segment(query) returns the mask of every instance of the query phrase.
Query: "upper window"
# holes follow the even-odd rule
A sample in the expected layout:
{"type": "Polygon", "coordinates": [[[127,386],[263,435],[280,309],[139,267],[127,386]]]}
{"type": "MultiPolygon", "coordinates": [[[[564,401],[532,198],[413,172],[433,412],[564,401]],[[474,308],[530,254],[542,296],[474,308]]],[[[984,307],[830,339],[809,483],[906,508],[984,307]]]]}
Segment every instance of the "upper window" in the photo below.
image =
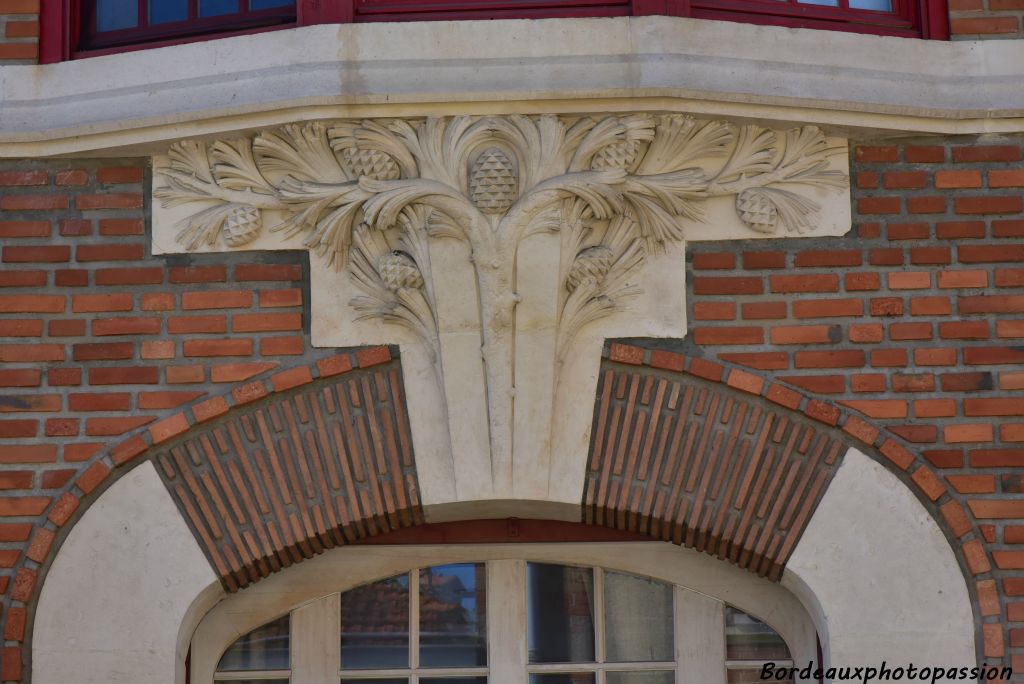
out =
{"type": "Polygon", "coordinates": [[[456,0],[321,0],[298,3],[294,0],[42,0],[41,62],[45,63],[109,52],[231,34],[322,23],[456,19],[629,16],[634,15],[670,15],[809,28],[833,29],[886,35],[948,39],[946,0],[456,0]]]}
{"type": "Polygon", "coordinates": [[[757,683],[763,663],[792,666],[791,652],[782,637],[766,623],[725,603],[718,613],[681,608],[684,589],[650,578],[599,568],[530,562],[502,568],[500,563],[463,563],[423,568],[366,584],[322,600],[321,623],[298,628],[288,614],[239,637],[220,658],[214,680],[265,684],[298,681],[295,672],[330,672],[332,680],[344,684],[486,684],[490,681],[527,684],[674,684],[694,672],[708,671],[706,663],[694,662],[717,650],[704,644],[724,643],[711,667],[724,675],[728,684],[757,683]],[[332,612],[338,625],[337,649],[324,649],[319,635],[330,629],[332,612]],[[487,615],[497,613],[506,628],[489,628],[487,615]],[[313,636],[306,641],[295,634],[313,636]],[[519,633],[507,627],[520,625],[519,633]]]}

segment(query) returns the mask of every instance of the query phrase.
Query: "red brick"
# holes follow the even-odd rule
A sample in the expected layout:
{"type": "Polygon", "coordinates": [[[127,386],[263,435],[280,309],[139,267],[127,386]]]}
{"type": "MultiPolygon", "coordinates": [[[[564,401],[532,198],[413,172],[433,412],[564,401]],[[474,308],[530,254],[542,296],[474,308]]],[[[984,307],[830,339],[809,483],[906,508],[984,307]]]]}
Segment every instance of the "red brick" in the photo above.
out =
{"type": "Polygon", "coordinates": [[[916,316],[940,316],[952,314],[952,305],[949,297],[915,297],[911,299],[910,306],[911,315],[916,316]]]}
{"type": "Polygon", "coordinates": [[[833,250],[816,250],[800,252],[796,256],[793,264],[797,267],[834,267],[857,266],[862,265],[863,251],[854,249],[844,250],[835,249],[833,250]]]}
{"type": "Polygon", "coordinates": [[[0,321],[0,337],[40,337],[43,333],[43,321],[40,319],[5,319],[0,321]]]}
{"type": "Polygon", "coordinates": [[[63,451],[64,461],[76,463],[89,460],[103,449],[107,445],[104,443],[76,443],[74,444],[65,444],[63,451]]]}
{"type": "Polygon", "coordinates": [[[67,523],[71,518],[80,505],[79,499],[74,495],[68,492],[60,497],[48,515],[48,519],[56,525],[60,527],[67,523]]]}
{"type": "Polygon", "coordinates": [[[102,462],[99,461],[94,463],[76,480],[75,484],[81,491],[87,495],[96,489],[111,472],[110,468],[102,462]]]}
{"type": "Polygon", "coordinates": [[[907,209],[909,213],[916,214],[937,214],[946,212],[946,199],[942,196],[919,196],[907,198],[907,209]]]}
{"type": "MultiPolygon", "coordinates": [[[[0,171],[0,186],[14,187],[19,186],[43,186],[49,183],[47,170],[16,170],[0,171]]],[[[4,7],[0,5],[0,11],[4,7]]]]}
{"type": "Polygon", "coordinates": [[[945,149],[940,146],[907,146],[904,150],[904,158],[907,163],[940,163],[945,161],[945,149]]]}
{"type": "Polygon", "coordinates": [[[872,316],[880,316],[887,317],[903,315],[904,309],[904,304],[902,299],[898,298],[875,298],[870,300],[870,312],[872,316]]]}
{"type": "Polygon", "coordinates": [[[55,344],[9,345],[0,344],[0,362],[18,363],[37,362],[64,361],[64,346],[55,344]]]}
{"type": "Polygon", "coordinates": [[[257,381],[232,389],[232,395],[236,406],[239,406],[266,397],[268,393],[263,381],[257,381]]]}
{"type": "Polygon", "coordinates": [[[50,386],[68,386],[81,384],[81,369],[77,368],[50,368],[47,373],[47,381],[50,386]]]}
{"type": "Polygon", "coordinates": [[[270,381],[275,391],[283,391],[314,381],[309,367],[299,367],[276,373],[270,377],[270,381]]]}
{"type": "Polygon", "coordinates": [[[156,359],[171,359],[175,357],[175,342],[170,340],[149,340],[141,342],[140,351],[140,358],[147,360],[156,359]]]}
{"type": "Polygon", "coordinates": [[[130,285],[159,284],[163,282],[163,276],[164,272],[162,268],[157,267],[153,268],[110,268],[98,269],[95,273],[95,282],[97,286],[130,285]]]}
{"type": "Polygon", "coordinates": [[[924,188],[927,184],[928,175],[922,171],[890,171],[883,174],[884,186],[889,189],[911,189],[924,188]]]}
{"type": "Polygon", "coordinates": [[[856,317],[864,315],[864,304],[862,300],[856,299],[815,299],[793,301],[793,316],[799,319],[808,318],[856,317]]]}
{"type": "Polygon", "coordinates": [[[1024,518],[1024,500],[997,500],[976,499],[968,501],[968,505],[975,517],[983,519],[1007,519],[1024,518]]]}
{"type": "Polygon", "coordinates": [[[919,418],[952,417],[956,415],[956,402],[952,399],[926,399],[922,400],[915,400],[913,404],[915,417],[919,418]]]}
{"type": "Polygon", "coordinates": [[[892,381],[893,391],[898,392],[913,392],[934,391],[936,385],[934,375],[925,373],[919,374],[903,374],[897,373],[892,376],[892,381]]]}
{"type": "Polygon", "coordinates": [[[837,342],[832,332],[833,327],[837,330],[839,326],[815,325],[807,326],[781,326],[770,329],[770,339],[772,344],[808,344],[837,342]]]}
{"type": "Polygon", "coordinates": [[[850,342],[857,343],[877,343],[883,341],[884,337],[884,327],[880,324],[859,324],[857,325],[851,325],[848,330],[848,334],[850,342]]]}
{"type": "Polygon", "coordinates": [[[289,289],[275,290],[263,290],[258,293],[258,298],[259,306],[265,308],[288,307],[300,307],[303,303],[302,290],[294,288],[289,289]]]}
{"type": "Polygon", "coordinates": [[[911,249],[911,263],[917,265],[945,265],[951,263],[952,259],[950,247],[916,247],[911,249]]]}
{"type": "Polygon", "coordinates": [[[123,293],[117,294],[77,295],[72,296],[72,310],[77,313],[124,311],[131,311],[133,307],[133,298],[131,294],[123,293]]]}
{"type": "Polygon", "coordinates": [[[916,340],[924,340],[931,339],[933,335],[932,327],[931,323],[922,322],[920,323],[893,323],[889,325],[889,333],[890,339],[895,341],[916,340]]]}
{"type": "Polygon", "coordinates": [[[944,270],[938,271],[938,287],[942,289],[965,288],[983,288],[988,286],[988,272],[980,270],[944,270]]]}
{"type": "Polygon", "coordinates": [[[827,368],[860,367],[865,364],[865,353],[860,350],[850,350],[846,351],[801,351],[795,353],[795,362],[796,368],[827,368]]]}
{"type": "Polygon", "coordinates": [[[785,352],[755,352],[751,353],[723,353],[718,355],[721,360],[743,366],[760,370],[777,370],[789,368],[789,355],[785,352]]]}
{"type": "MultiPolygon", "coordinates": [[[[994,550],[993,557],[998,567],[1005,570],[1024,570],[1024,552],[1018,551],[1006,551],[994,550]]],[[[1000,652],[993,655],[1002,655],[1000,652]]],[[[997,625],[992,625],[992,627],[1000,627],[997,625]]]]}
{"type": "Polygon", "coordinates": [[[938,500],[942,495],[946,493],[946,488],[935,474],[929,468],[922,466],[912,473],[911,478],[929,500],[934,501],[938,500]]]}
{"type": "Polygon", "coordinates": [[[134,417],[111,418],[91,418],[86,421],[86,435],[91,436],[117,436],[147,424],[153,421],[155,417],[149,416],[132,416],[134,417]]]}
{"type": "Polygon", "coordinates": [[[959,424],[957,425],[948,425],[944,427],[944,440],[949,443],[987,442],[993,440],[993,426],[990,424],[959,424]]]}
{"type": "Polygon", "coordinates": [[[787,306],[786,302],[752,302],[742,304],[742,318],[746,320],[759,320],[782,319],[786,318],[787,314],[787,306]]]}
{"type": "Polygon", "coordinates": [[[839,292],[839,276],[835,274],[816,274],[814,275],[800,275],[788,276],[776,275],[770,276],[771,291],[777,293],[826,292],[839,292]]]}
{"type": "MultiPolygon", "coordinates": [[[[248,363],[226,364],[214,366],[211,371],[211,381],[216,383],[223,382],[236,382],[245,380],[278,366],[278,362],[256,362],[252,363],[248,363]]],[[[203,379],[200,377],[199,382],[203,379]]]]}
{"type": "Polygon", "coordinates": [[[914,361],[917,365],[926,366],[951,366],[956,364],[957,358],[957,354],[956,349],[948,348],[918,348],[914,350],[914,361]]]}
{"type": "Polygon", "coordinates": [[[131,359],[134,354],[134,342],[118,342],[116,343],[85,343],[73,345],[73,357],[75,361],[108,360],[118,360],[131,359]]]}
{"type": "Polygon", "coordinates": [[[141,299],[141,309],[147,311],[166,311],[175,309],[175,295],[170,293],[143,293],[141,299]]]}
{"type": "Polygon", "coordinates": [[[59,186],[83,186],[88,184],[89,180],[89,172],[83,169],[66,169],[55,172],[55,184],[59,186]]]}
{"type": "Polygon", "coordinates": [[[183,345],[183,352],[185,357],[213,357],[236,356],[250,356],[253,352],[253,344],[251,339],[243,338],[239,339],[196,339],[186,340],[183,345]]]}
{"type": "Polygon", "coordinates": [[[157,392],[141,392],[138,396],[138,408],[148,410],[163,409],[174,408],[203,396],[206,392],[198,391],[161,391],[157,392]]]}
{"type": "Polygon", "coordinates": [[[735,319],[737,307],[735,302],[696,302],[694,305],[694,320],[718,320],[727,321],[735,319]]]}
{"type": "Polygon", "coordinates": [[[255,281],[293,281],[302,280],[302,266],[289,264],[241,264],[235,267],[235,279],[240,282],[255,281]]]}
{"type": "Polygon", "coordinates": [[[190,426],[185,413],[178,413],[153,425],[149,428],[149,432],[153,445],[158,444],[173,438],[187,431],[190,426]]]}
{"type": "Polygon", "coordinates": [[[1024,268],[1019,269],[997,268],[995,272],[995,283],[996,287],[1024,287],[1024,268]]]}
{"type": "Polygon", "coordinates": [[[947,524],[956,538],[960,538],[972,530],[972,526],[962,505],[955,500],[951,500],[939,508],[947,524]]]}
{"type": "Polygon", "coordinates": [[[733,270],[736,266],[736,257],[734,253],[730,252],[718,252],[714,253],[697,253],[693,255],[693,268],[696,270],[733,270]]]}
{"type": "Polygon", "coordinates": [[[887,439],[879,449],[881,453],[902,470],[906,470],[914,462],[914,455],[897,442],[891,439],[887,439]]]}
{"type": "Polygon", "coordinates": [[[178,284],[217,282],[226,282],[227,276],[227,270],[225,266],[190,266],[174,267],[170,268],[169,282],[178,284]]]}
{"type": "Polygon", "coordinates": [[[143,179],[143,169],[139,167],[110,167],[100,168],[97,172],[97,181],[101,183],[114,184],[141,183],[143,179]]]}
{"type": "Polygon", "coordinates": [[[32,542],[26,552],[26,556],[37,563],[41,563],[46,559],[55,537],[53,532],[44,528],[38,528],[33,536],[32,542]]]}
{"type": "Polygon", "coordinates": [[[962,245],[958,248],[959,260],[964,263],[990,263],[1013,262],[1024,262],[1024,244],[1018,245],[962,245]]]}
{"type": "Polygon", "coordinates": [[[936,236],[941,239],[961,239],[984,238],[986,234],[986,227],[984,221],[946,221],[936,223],[936,236]]]}
{"type": "Polygon", "coordinates": [[[49,505],[51,501],[51,497],[33,496],[28,496],[24,497],[6,497],[0,498],[0,516],[33,516],[42,514],[49,505]]]}
{"type": "Polygon", "coordinates": [[[0,369],[0,387],[34,387],[41,385],[41,371],[37,369],[0,369]]]}
{"type": "Polygon", "coordinates": [[[888,287],[895,290],[904,289],[927,289],[931,287],[931,273],[927,271],[905,271],[901,272],[891,272],[887,274],[888,287]]]}
{"type": "Polygon", "coordinates": [[[902,265],[904,260],[904,251],[900,248],[878,248],[869,250],[869,264],[877,266],[895,266],[902,265]]]}
{"type": "Polygon", "coordinates": [[[1024,320],[998,320],[996,323],[996,329],[997,337],[1002,338],[1014,339],[1024,337],[1024,320]]]}
{"type": "Polygon", "coordinates": [[[889,240],[920,240],[927,239],[930,235],[930,225],[927,223],[890,223],[887,228],[887,236],[889,240]]]}
{"type": "Polygon", "coordinates": [[[217,396],[206,400],[192,406],[191,410],[197,424],[224,415],[228,412],[229,407],[224,397],[217,396]]]}
{"type": "Polygon", "coordinates": [[[880,289],[881,285],[880,274],[872,272],[865,272],[861,273],[849,273],[844,276],[844,282],[846,290],[850,292],[857,291],[870,291],[880,289]]]}
{"type": "Polygon", "coordinates": [[[693,279],[693,292],[697,295],[710,295],[763,294],[763,280],[759,277],[720,277],[700,276],[693,279]]]}
{"type": "Polygon", "coordinates": [[[8,195],[0,197],[0,210],[21,211],[35,211],[68,209],[69,204],[68,197],[63,195],[8,195]]]}
{"type": "Polygon", "coordinates": [[[47,334],[52,337],[80,337],[86,335],[86,321],[79,319],[68,319],[66,320],[53,320],[49,321],[47,334]]]}
{"type": "Polygon", "coordinates": [[[117,444],[110,452],[110,456],[115,465],[122,465],[148,450],[149,446],[142,435],[136,435],[117,444]]]}
{"type": "Polygon", "coordinates": [[[361,368],[367,368],[382,364],[391,361],[391,354],[389,348],[385,346],[376,346],[372,347],[367,347],[357,350],[355,355],[357,365],[361,368]]]}
{"type": "Polygon", "coordinates": [[[894,146],[857,146],[855,150],[855,157],[856,161],[865,163],[884,162],[894,162],[898,161],[898,148],[894,146]]]}
{"type": "Polygon", "coordinates": [[[155,367],[133,366],[129,367],[113,367],[91,368],[87,371],[90,384],[97,385],[132,384],[156,384],[159,380],[159,369],[155,367]]]}
{"type": "Polygon", "coordinates": [[[982,178],[980,170],[940,170],[935,172],[935,187],[944,189],[965,188],[980,188],[982,185],[982,178]]]}
{"type": "Polygon", "coordinates": [[[741,345],[762,344],[764,340],[764,330],[759,327],[718,327],[714,328],[694,328],[692,332],[694,343],[701,345],[741,345]]]}
{"type": "MultiPolygon", "coordinates": [[[[328,377],[348,372],[352,369],[352,361],[348,355],[339,355],[317,361],[317,366],[321,378],[328,377]]],[[[682,364],[683,359],[682,355],[655,350],[651,354],[651,367],[680,371],[684,368],[682,364]]]]}
{"type": "Polygon", "coordinates": [[[305,344],[303,336],[290,336],[286,337],[281,337],[263,338],[260,342],[260,354],[269,356],[280,355],[300,355],[304,353],[305,349],[305,344]]]}
{"type": "Polygon", "coordinates": [[[1018,442],[1024,442],[1024,423],[1019,424],[1004,424],[1000,425],[1000,438],[1002,441],[1011,443],[1018,442]]]}
{"type": "Polygon", "coordinates": [[[841,414],[837,406],[815,399],[808,402],[804,410],[805,415],[811,418],[832,426],[836,425],[841,414]]]}
{"type": "Polygon", "coordinates": [[[79,245],[76,251],[76,259],[81,262],[123,261],[140,260],[145,257],[145,246],[140,243],[137,244],[115,244],[79,245]]]}
{"type": "Polygon", "coordinates": [[[166,369],[166,379],[167,383],[172,384],[199,383],[205,381],[205,370],[203,366],[195,365],[189,366],[171,366],[166,369]]]}
{"type": "Polygon", "coordinates": [[[996,313],[1019,313],[1024,312],[1024,295],[982,295],[978,296],[958,297],[958,307],[961,314],[996,313]]]}
{"type": "Polygon", "coordinates": [[[60,221],[60,234],[63,236],[69,236],[76,237],[92,235],[93,231],[93,225],[91,220],[85,219],[64,219],[60,221]]]}
{"type": "Polygon", "coordinates": [[[0,220],[0,238],[22,238],[47,237],[51,235],[51,225],[49,221],[7,220],[0,220]]]}
{"type": "Polygon", "coordinates": [[[1004,372],[1000,374],[1000,379],[999,388],[1005,390],[1015,390],[1024,389],[1024,372],[1004,372]]]}
{"type": "Polygon", "coordinates": [[[786,253],[779,251],[743,251],[743,268],[748,270],[769,269],[778,269],[786,267],[786,253]]]}
{"type": "Polygon", "coordinates": [[[804,375],[798,376],[776,375],[776,379],[801,388],[815,394],[840,394],[844,392],[846,388],[845,377],[838,375],[804,375]]]}
{"type": "Polygon", "coordinates": [[[55,285],[62,287],[84,287],[89,285],[89,271],[84,269],[62,269],[56,271],[54,275],[55,285]]]}
{"type": "Polygon", "coordinates": [[[0,287],[41,287],[47,284],[48,279],[46,271],[38,270],[6,270],[0,272],[0,287]]]}
{"type": "Polygon", "coordinates": [[[1024,416],[1024,401],[1019,398],[967,398],[963,400],[964,416],[1024,416]]]}
{"type": "Polygon", "coordinates": [[[993,383],[992,374],[988,372],[965,372],[963,373],[946,373],[941,375],[940,379],[942,390],[946,392],[989,390],[993,388],[993,383]]]}
{"type": "Polygon", "coordinates": [[[112,209],[141,209],[143,205],[142,195],[138,193],[107,193],[105,194],[88,194],[78,195],[75,199],[75,208],[83,210],[112,209]]]}
{"type": "MultiPolygon", "coordinates": [[[[0,445],[0,463],[7,464],[34,463],[51,463],[56,460],[57,452],[56,446],[52,444],[28,444],[24,445],[0,445]]],[[[19,421],[0,421],[0,434],[2,434],[3,425],[8,422],[14,423],[19,421]]],[[[26,421],[34,423],[37,421],[26,421]]]]}
{"type": "Polygon", "coordinates": [[[2,251],[4,263],[56,263],[65,262],[70,259],[70,247],[66,246],[5,246],[2,251]]]}
{"type": "Polygon", "coordinates": [[[302,313],[272,313],[262,312],[257,314],[235,314],[232,319],[232,331],[237,332],[299,331],[302,329],[302,313]]]}
{"type": "Polygon", "coordinates": [[[861,189],[876,189],[879,185],[879,174],[875,172],[862,172],[864,171],[856,173],[856,186],[861,189]]]}
{"type": "Polygon", "coordinates": [[[1024,170],[1001,170],[993,169],[988,172],[989,187],[994,188],[1009,188],[1024,187],[1024,170]]]}
{"type": "Polygon", "coordinates": [[[856,236],[862,239],[878,239],[881,235],[881,223],[876,221],[868,222],[862,221],[856,224],[855,223],[856,236]]]}
{"type": "Polygon", "coordinates": [[[956,214],[1005,214],[1018,213],[1024,210],[1024,200],[1019,196],[1000,196],[987,195],[971,197],[955,197],[954,202],[956,214]]]}
{"type": "Polygon", "coordinates": [[[732,369],[728,375],[727,382],[729,386],[754,395],[759,395],[764,387],[765,382],[763,378],[759,376],[737,369],[732,369]]]}
{"type": "Polygon", "coordinates": [[[802,401],[802,397],[798,392],[778,384],[770,384],[765,394],[766,398],[775,403],[791,409],[796,409],[802,401]]]}
{"type": "Polygon", "coordinates": [[[989,335],[989,325],[987,321],[956,321],[952,322],[939,323],[940,338],[944,339],[988,339],[989,335]]]}
{"type": "Polygon", "coordinates": [[[1000,238],[1024,237],[1024,220],[996,220],[992,222],[993,237],[1000,238]]]}
{"type": "Polygon", "coordinates": [[[981,162],[1006,162],[1019,161],[1021,157],[1020,146],[1004,145],[1002,146],[959,146],[953,148],[953,160],[960,163],[981,162]]]}
{"type": "Polygon", "coordinates": [[[995,493],[995,478],[990,475],[948,475],[947,479],[954,488],[960,493],[979,494],[995,493]]]}
{"type": "Polygon", "coordinates": [[[900,400],[847,400],[840,402],[841,404],[866,415],[872,418],[883,418],[887,419],[896,418],[905,418],[908,414],[907,402],[900,400]]]}
{"type": "Polygon", "coordinates": [[[217,315],[177,317],[168,318],[168,332],[172,334],[196,333],[227,333],[227,317],[221,313],[217,315]]]}
{"type": "Polygon", "coordinates": [[[210,309],[243,308],[252,307],[252,291],[235,291],[213,291],[187,292],[182,295],[182,309],[187,310],[210,309]]]}
{"type": "Polygon", "coordinates": [[[126,411],[130,409],[131,403],[131,393],[73,393],[68,395],[70,411],[126,411]]]}
{"type": "Polygon", "coordinates": [[[843,431],[868,445],[873,445],[880,435],[880,430],[857,416],[850,415],[842,427],[843,431]]]}
{"type": "Polygon", "coordinates": [[[96,319],[92,323],[92,335],[99,336],[144,335],[160,334],[162,321],[158,318],[126,317],[124,318],[96,319]]]}
{"type": "Polygon", "coordinates": [[[871,351],[870,362],[872,367],[902,367],[907,365],[907,353],[905,349],[879,349],[871,351]]]}
{"type": "Polygon", "coordinates": [[[112,219],[101,219],[99,222],[99,231],[101,235],[112,236],[143,235],[145,233],[144,222],[140,219],[112,219]]]}

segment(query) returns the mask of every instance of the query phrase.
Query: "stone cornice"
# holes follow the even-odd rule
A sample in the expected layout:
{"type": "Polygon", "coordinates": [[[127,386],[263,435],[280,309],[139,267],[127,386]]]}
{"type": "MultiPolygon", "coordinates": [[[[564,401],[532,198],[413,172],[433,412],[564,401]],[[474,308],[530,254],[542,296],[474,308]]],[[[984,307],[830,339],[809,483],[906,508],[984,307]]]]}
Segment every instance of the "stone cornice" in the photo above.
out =
{"type": "Polygon", "coordinates": [[[0,157],[148,151],[168,140],[261,127],[287,121],[344,116],[396,116],[432,113],[566,113],[582,110],[622,111],[643,109],[809,123],[879,133],[976,133],[1024,131],[1024,41],[938,42],[662,17],[393,23],[309,27],[108,56],[54,65],[0,67],[0,157]]]}

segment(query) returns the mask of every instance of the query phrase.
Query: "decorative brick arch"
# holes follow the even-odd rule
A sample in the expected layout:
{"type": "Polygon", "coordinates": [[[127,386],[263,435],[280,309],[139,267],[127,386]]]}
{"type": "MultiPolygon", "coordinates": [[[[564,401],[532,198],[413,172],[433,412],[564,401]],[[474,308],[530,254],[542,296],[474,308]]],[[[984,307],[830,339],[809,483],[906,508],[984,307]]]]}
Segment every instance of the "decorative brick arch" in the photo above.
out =
{"type": "Polygon", "coordinates": [[[650,535],[726,559],[771,579],[780,579],[787,559],[832,477],[847,443],[863,451],[895,474],[924,506],[948,540],[963,573],[974,609],[979,657],[1003,657],[1004,625],[984,619],[999,615],[999,590],[979,526],[955,492],[950,491],[923,459],[902,443],[902,439],[854,411],[743,369],[675,352],[613,342],[607,349],[599,389],[583,505],[587,522],[650,535]],[[675,434],[653,434],[656,413],[687,412],[695,419],[695,429],[679,439],[694,439],[711,446],[703,481],[696,467],[658,470],[675,434]],[[757,458],[768,472],[774,464],[793,464],[788,472],[804,487],[794,505],[766,495],[756,485],[757,458]],[[645,474],[687,478],[681,487],[674,479],[643,482],[645,474]],[[643,431],[650,439],[632,439],[617,432],[632,424],[636,436],[643,431]],[[742,431],[760,442],[752,449],[736,436],[742,431]],[[759,521],[764,531],[760,532],[750,521],[759,521]]]}

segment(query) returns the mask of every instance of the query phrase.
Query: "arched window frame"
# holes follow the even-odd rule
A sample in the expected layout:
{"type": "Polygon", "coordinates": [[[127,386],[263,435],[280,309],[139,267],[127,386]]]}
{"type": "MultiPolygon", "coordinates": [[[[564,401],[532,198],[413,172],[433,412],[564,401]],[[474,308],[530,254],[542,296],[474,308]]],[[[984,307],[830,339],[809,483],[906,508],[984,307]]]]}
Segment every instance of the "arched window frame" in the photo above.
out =
{"type": "Polygon", "coordinates": [[[216,20],[205,20],[191,32],[186,30],[168,34],[140,35],[138,41],[86,50],[82,41],[82,3],[93,0],[41,0],[40,64],[51,63],[93,56],[250,33],[327,23],[514,18],[589,17],[660,15],[726,20],[747,23],[941,40],[949,40],[949,20],[947,0],[893,0],[893,12],[884,12],[837,7],[805,6],[777,0],[442,0],[296,0],[294,21],[279,20],[260,25],[241,25],[229,22],[218,27],[216,20]]]}
{"type": "MultiPolygon", "coordinates": [[[[266,579],[218,604],[202,619],[192,636],[191,684],[212,684],[219,656],[240,636],[286,613],[292,612],[292,681],[336,681],[339,671],[340,593],[357,586],[423,567],[464,562],[486,562],[489,600],[504,607],[512,596],[526,597],[526,562],[537,562],[596,567],[649,577],[674,585],[677,681],[725,681],[724,605],[728,603],[773,627],[789,645],[795,664],[817,659],[816,627],[806,608],[784,587],[697,552],[657,542],[563,544],[497,544],[430,546],[356,546],[339,548],[266,579]]],[[[526,681],[526,601],[509,609],[488,613],[488,643],[513,644],[512,648],[492,650],[489,665],[491,682],[526,681]]]]}

